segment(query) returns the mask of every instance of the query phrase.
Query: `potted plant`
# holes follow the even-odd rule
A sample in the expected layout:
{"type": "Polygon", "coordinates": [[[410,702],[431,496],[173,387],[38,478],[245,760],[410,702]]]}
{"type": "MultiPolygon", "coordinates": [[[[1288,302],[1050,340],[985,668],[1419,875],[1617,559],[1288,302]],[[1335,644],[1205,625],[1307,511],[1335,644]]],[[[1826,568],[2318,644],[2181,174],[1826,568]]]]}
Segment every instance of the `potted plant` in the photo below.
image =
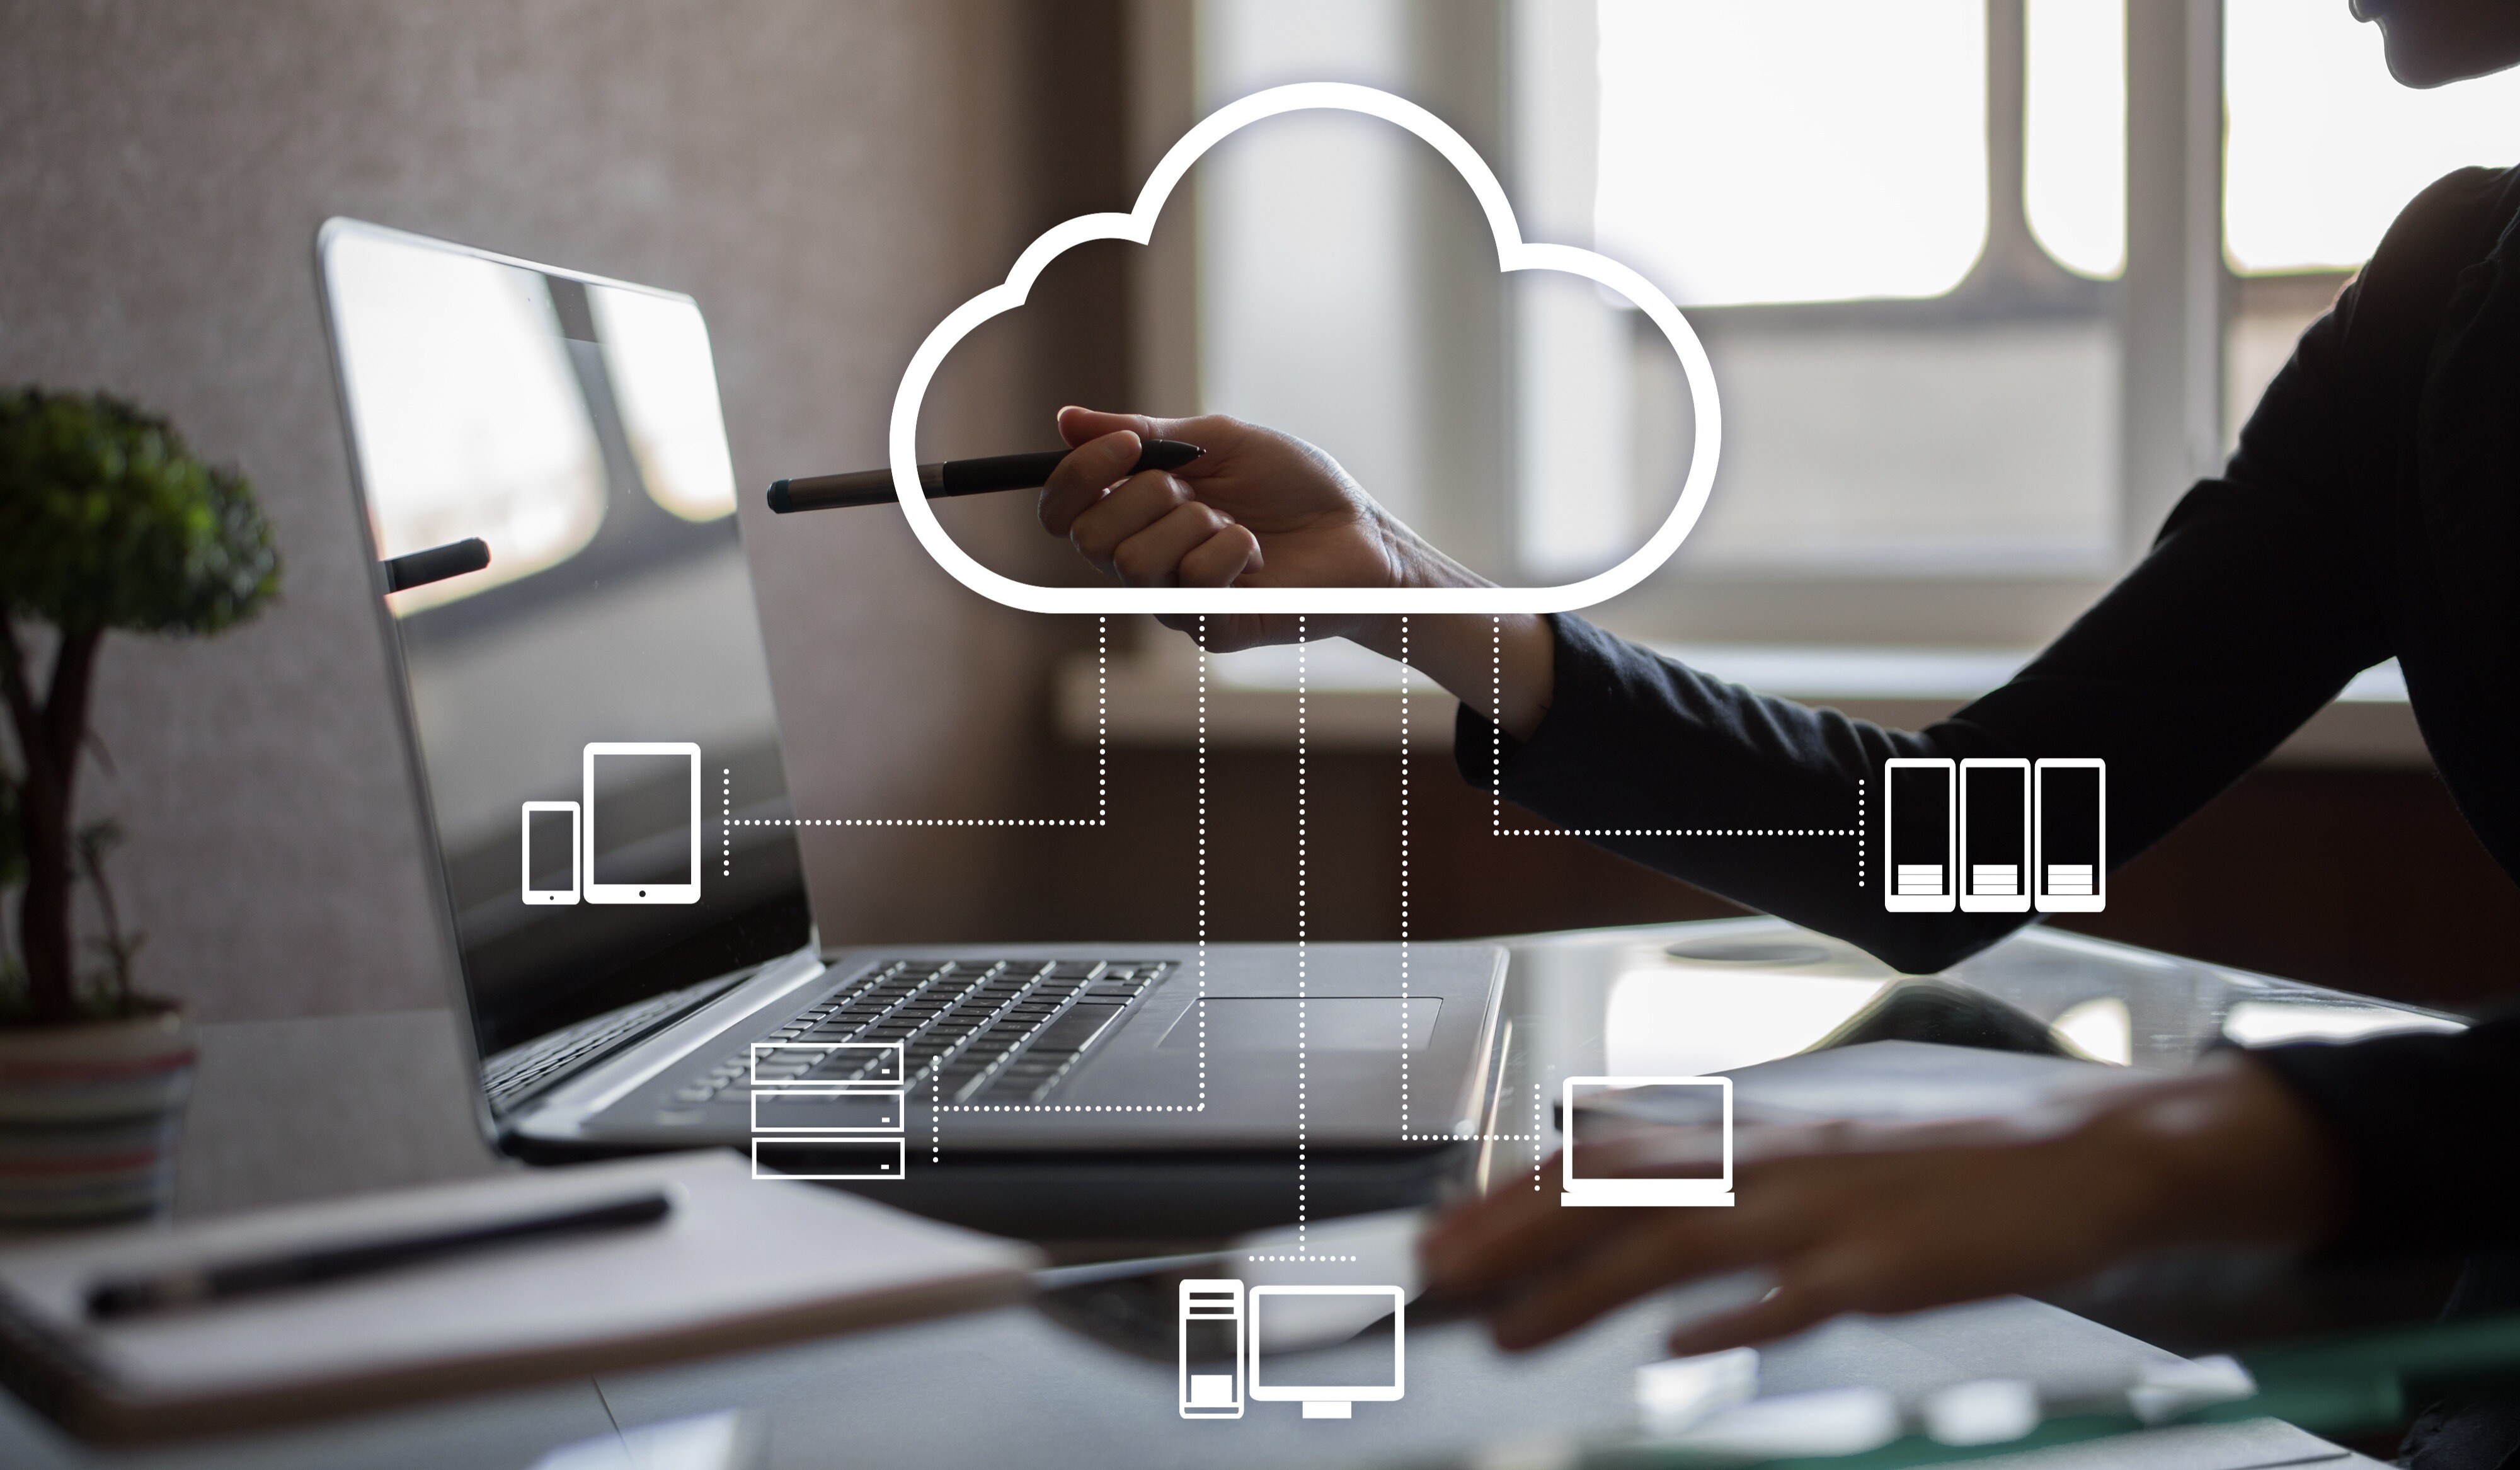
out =
{"type": "Polygon", "coordinates": [[[280,567],[267,525],[241,476],[197,460],[168,424],[113,397],[0,388],[0,684],[10,739],[0,742],[0,891],[17,890],[0,945],[0,1231],[151,1217],[171,1203],[173,1146],[195,1058],[181,1007],[133,988],[141,935],[127,927],[107,879],[107,858],[119,834],[112,821],[76,821],[73,800],[83,758],[97,748],[86,725],[99,648],[109,630],[206,636],[249,618],[276,593],[280,567]]]}

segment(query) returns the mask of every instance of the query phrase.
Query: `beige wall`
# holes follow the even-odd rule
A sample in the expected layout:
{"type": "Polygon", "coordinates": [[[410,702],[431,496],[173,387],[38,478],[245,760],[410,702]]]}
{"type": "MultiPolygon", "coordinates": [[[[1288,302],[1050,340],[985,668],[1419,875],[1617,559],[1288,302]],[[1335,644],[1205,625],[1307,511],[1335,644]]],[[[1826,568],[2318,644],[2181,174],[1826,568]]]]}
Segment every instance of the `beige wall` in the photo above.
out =
{"type": "MultiPolygon", "coordinates": [[[[113,767],[94,772],[84,811],[120,814],[135,840],[120,864],[128,902],[149,934],[145,980],[217,1021],[389,1011],[441,1004],[441,968],[356,536],[309,254],[318,222],[341,213],[694,294],[711,324],[740,482],[877,461],[893,383],[917,340],[944,310],[999,277],[1017,247],[1082,187],[1073,163],[1043,186],[1028,162],[1058,141],[1028,119],[1052,94],[1029,80],[1064,26],[1012,4],[453,0],[200,0],[156,4],[0,0],[0,381],[112,389],[168,412],[205,454],[241,465],[257,484],[288,558],[285,602],[252,626],[206,645],[110,643],[97,721],[113,767]]],[[[1048,644],[1090,630],[1009,615],[962,591],[919,552],[896,516],[879,513],[762,527],[746,515],[796,786],[809,810],[880,815],[1023,800],[1048,644]]],[[[859,837],[813,846],[818,914],[830,936],[905,938],[968,928],[989,894],[908,881],[947,855],[967,874],[999,865],[985,837],[956,847],[859,837]]],[[[1012,417],[1040,364],[1020,334],[980,343],[928,423],[953,438],[1029,444],[1046,429],[1012,417]]]]}

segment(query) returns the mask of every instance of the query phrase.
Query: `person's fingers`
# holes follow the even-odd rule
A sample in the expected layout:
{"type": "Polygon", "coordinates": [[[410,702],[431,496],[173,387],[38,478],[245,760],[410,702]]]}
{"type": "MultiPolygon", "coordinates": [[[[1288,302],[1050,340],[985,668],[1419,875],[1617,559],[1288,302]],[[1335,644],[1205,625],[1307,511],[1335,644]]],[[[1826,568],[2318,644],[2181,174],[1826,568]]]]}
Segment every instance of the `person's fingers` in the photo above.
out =
{"type": "Polygon", "coordinates": [[[1113,569],[1123,582],[1135,586],[1171,586],[1180,583],[1182,563],[1187,556],[1233,524],[1223,513],[1193,500],[1180,503],[1141,530],[1121,541],[1110,554],[1113,569]]]}
{"type": "Polygon", "coordinates": [[[1246,451],[1263,442],[1282,439],[1227,415],[1211,415],[1172,418],[1103,412],[1072,405],[1060,409],[1058,420],[1060,436],[1071,445],[1078,445],[1104,435],[1126,431],[1143,438],[1163,438],[1192,443],[1205,452],[1175,473],[1194,480],[1221,473],[1238,452],[1246,451]]]}
{"type": "Polygon", "coordinates": [[[1074,518],[1068,532],[1070,540],[1087,560],[1107,574],[1119,574],[1113,558],[1121,544],[1155,524],[1189,499],[1188,488],[1166,473],[1151,471],[1132,476],[1074,518]]]}
{"type": "Polygon", "coordinates": [[[1129,476],[1142,451],[1142,440],[1134,433],[1123,431],[1101,436],[1072,450],[1054,468],[1041,492],[1039,515],[1045,529],[1056,535],[1069,535],[1078,517],[1096,505],[1111,485],[1129,476]]]}
{"type": "Polygon", "coordinates": [[[1179,584],[1183,586],[1213,587],[1231,586],[1241,575],[1261,570],[1265,562],[1256,537],[1247,528],[1230,523],[1184,556],[1179,564],[1179,584]]]}
{"type": "Polygon", "coordinates": [[[1124,431],[1135,434],[1142,439],[1172,437],[1168,431],[1181,421],[1161,420],[1144,415],[1103,412],[1075,405],[1061,407],[1057,416],[1058,428],[1063,439],[1071,446],[1080,446],[1098,437],[1124,431]]]}

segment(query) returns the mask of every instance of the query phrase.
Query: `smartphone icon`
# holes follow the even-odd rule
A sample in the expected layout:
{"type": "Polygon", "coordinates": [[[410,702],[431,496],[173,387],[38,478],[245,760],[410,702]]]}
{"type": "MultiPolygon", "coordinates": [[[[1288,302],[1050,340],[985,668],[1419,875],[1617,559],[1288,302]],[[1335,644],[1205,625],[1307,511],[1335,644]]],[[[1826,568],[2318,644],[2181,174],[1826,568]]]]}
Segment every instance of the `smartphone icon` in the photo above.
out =
{"type": "Polygon", "coordinates": [[[527,904],[577,904],[580,900],[580,805],[573,802],[525,802],[521,809],[522,897],[527,904]]]}
{"type": "Polygon", "coordinates": [[[1885,909],[1895,912],[1952,912],[1956,906],[1957,888],[1953,870],[1958,859],[1957,772],[1953,758],[1899,758],[1884,762],[1885,909]]]}
{"type": "Polygon", "coordinates": [[[2105,903],[2105,760],[2094,758],[2040,759],[2034,771],[2034,866],[2037,877],[2036,907],[2042,912],[2099,912],[2105,903]]]}
{"type": "Polygon", "coordinates": [[[1959,856],[1956,871],[1959,884],[1959,910],[1974,912],[2027,912],[2031,906],[2032,816],[2030,761],[2024,758],[1972,758],[1959,762],[1959,856]]]}
{"type": "Polygon", "coordinates": [[[1184,1279],[1180,1284],[1179,1410],[1183,1418],[1239,1418],[1243,1416],[1244,1285],[1238,1279],[1184,1279]]]}

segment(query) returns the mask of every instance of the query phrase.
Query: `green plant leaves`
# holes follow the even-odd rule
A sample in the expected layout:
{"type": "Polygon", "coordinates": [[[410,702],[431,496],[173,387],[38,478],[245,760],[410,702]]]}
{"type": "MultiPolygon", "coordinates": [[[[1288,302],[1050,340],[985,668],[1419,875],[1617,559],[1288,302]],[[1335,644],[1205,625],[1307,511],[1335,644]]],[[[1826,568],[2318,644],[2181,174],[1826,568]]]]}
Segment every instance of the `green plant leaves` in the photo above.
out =
{"type": "Polygon", "coordinates": [[[281,564],[267,524],[241,475],[197,460],[169,424],[109,394],[58,393],[23,388],[0,390],[0,612],[37,619],[64,629],[118,628],[145,632],[209,634],[248,618],[277,593],[281,564]]]}

